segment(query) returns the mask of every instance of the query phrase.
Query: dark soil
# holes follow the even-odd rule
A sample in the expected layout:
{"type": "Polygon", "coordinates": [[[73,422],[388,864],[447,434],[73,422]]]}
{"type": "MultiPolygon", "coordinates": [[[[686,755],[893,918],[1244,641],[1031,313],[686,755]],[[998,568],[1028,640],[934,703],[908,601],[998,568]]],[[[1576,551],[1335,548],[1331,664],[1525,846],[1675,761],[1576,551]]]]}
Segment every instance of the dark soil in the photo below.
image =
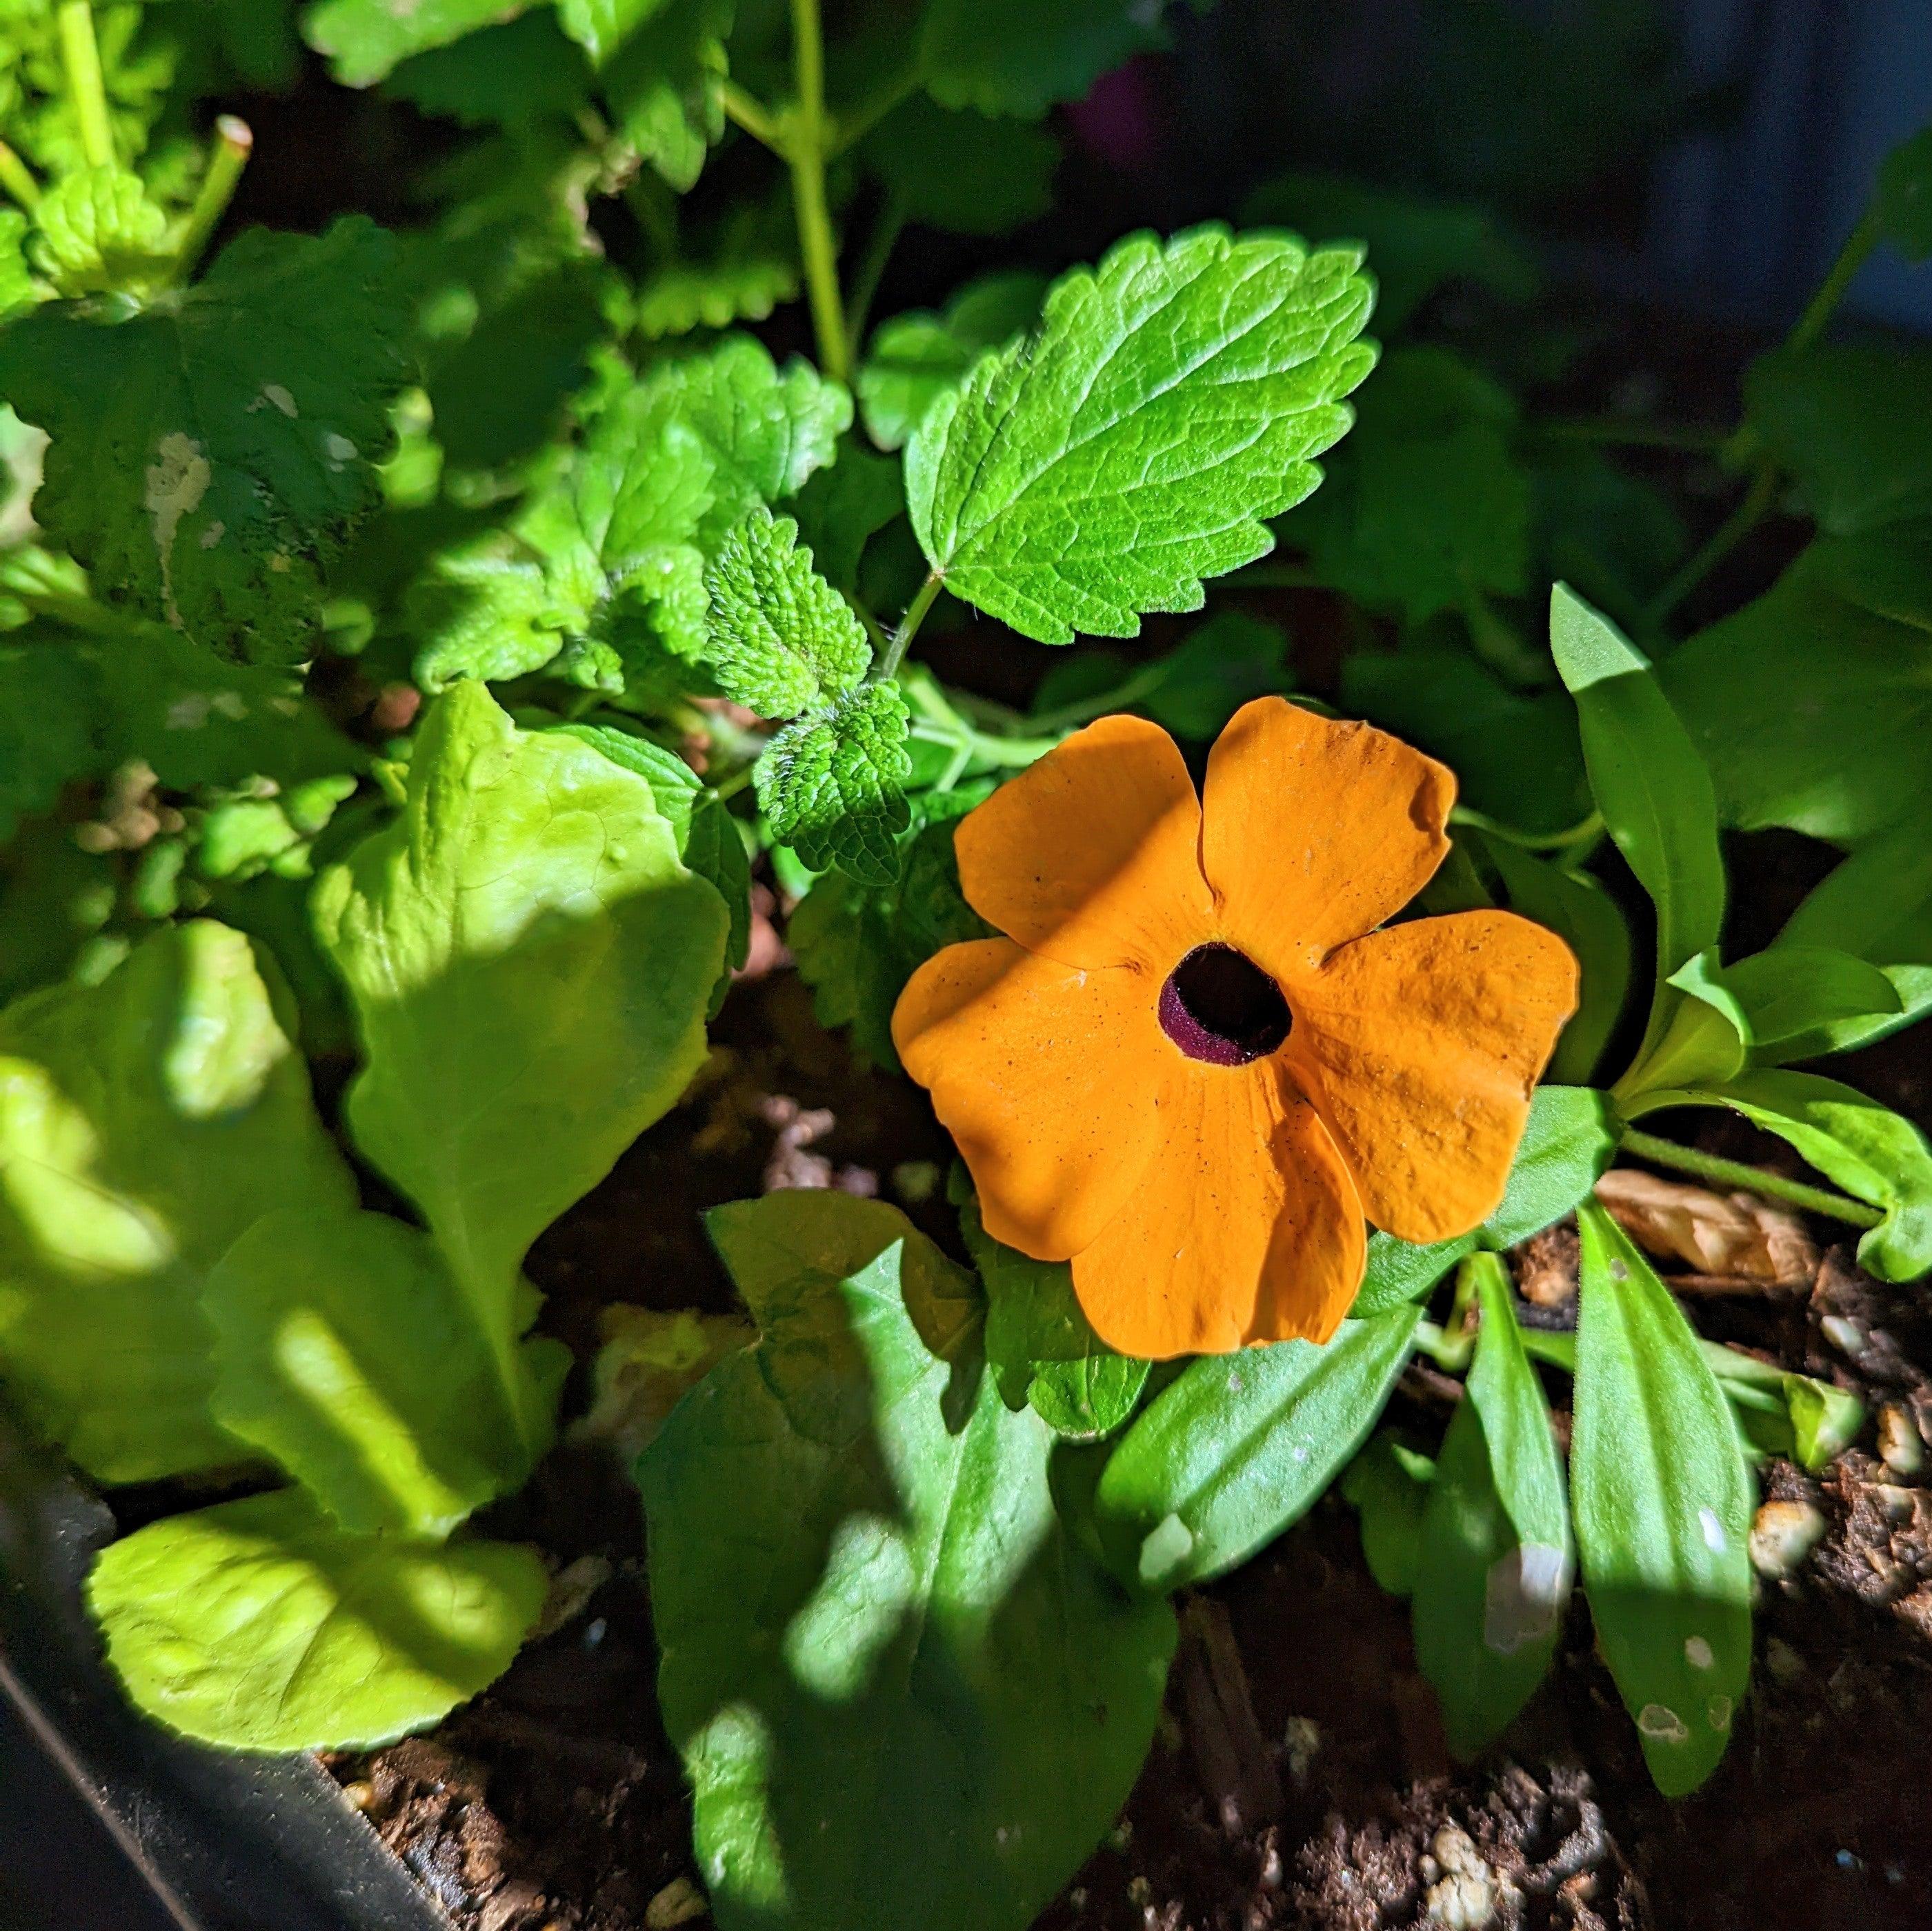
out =
{"type": "MultiPolygon", "coordinates": [[[[1556,1672],[1502,1745],[1473,1768],[1454,1765],[1411,1649],[1406,1606],[1381,1593],[1364,1567],[1352,1513],[1334,1497],[1246,1569],[1184,1606],[1184,1642],[1160,1735],[1116,1831],[1041,1921],[1042,1931],[1372,1931],[1433,1926],[1586,1931],[1919,1931],[1932,1921],[1932,1798],[1921,1768],[1932,1720],[1932,1486],[1877,1459],[1872,1431],[1818,1482],[1783,1462],[1762,1471],[1766,1499],[1820,1510],[1825,1537],[1790,1578],[1762,1585],[1755,1686],[1726,1762],[1706,1790],[1675,1805],[1656,1795],[1579,1606],[1556,1672]]],[[[658,1719],[640,1508],[612,1456],[580,1444],[562,1447],[488,1525],[542,1543],[560,1570],[555,1630],[528,1647],[506,1677],[434,1735],[334,1766],[376,1827],[466,1931],[658,1931],[705,1915],[688,1855],[688,1813],[678,1765],[658,1719]]],[[[538,1247],[531,1273],[550,1296],[544,1322],[587,1358],[608,1302],[728,1311],[730,1288],[700,1232],[704,1209],[779,1185],[838,1185],[896,1199],[936,1239],[955,1239],[937,1177],[950,1152],[914,1088],[860,1068],[814,1022],[803,985],[782,970],[734,991],[705,1078],[538,1247]]],[[[1827,1247],[1810,1291],[1699,1297],[1704,1331],[1841,1382],[1932,1432],[1932,1315],[1922,1294],[1872,1282],[1843,1247],[1827,1247]]],[[[1574,1249],[1558,1232],[1515,1257],[1533,1321],[1558,1323],[1574,1249]]],[[[1928,1054],[1910,1035],[1865,1056],[1861,1082],[1924,1117],[1928,1054]]],[[[1709,1115],[1684,1117],[1686,1135],[1778,1165],[1785,1150],[1709,1115]]],[[[1454,1384],[1415,1372],[1396,1398],[1420,1432],[1438,1429],[1454,1384]]]]}

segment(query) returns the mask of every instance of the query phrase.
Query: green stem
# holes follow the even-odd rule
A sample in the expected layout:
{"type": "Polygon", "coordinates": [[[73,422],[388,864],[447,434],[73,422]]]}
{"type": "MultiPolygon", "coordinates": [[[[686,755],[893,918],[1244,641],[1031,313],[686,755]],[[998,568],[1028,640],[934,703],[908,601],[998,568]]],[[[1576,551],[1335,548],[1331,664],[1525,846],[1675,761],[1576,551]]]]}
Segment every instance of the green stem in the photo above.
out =
{"type": "Polygon", "coordinates": [[[828,377],[843,383],[849,376],[848,337],[839,292],[836,253],[825,191],[825,165],[830,133],[824,107],[823,38],[818,0],[791,0],[797,98],[792,139],[787,141],[802,259],[821,367],[828,377]]]}
{"type": "Polygon", "coordinates": [[[872,682],[882,682],[896,676],[908,647],[942,587],[942,580],[937,569],[930,571],[896,630],[883,656],[877,662],[872,673],[872,682]]]}
{"type": "Polygon", "coordinates": [[[1624,1129],[1620,1141],[1623,1150],[1657,1165],[1672,1168],[1714,1183],[1748,1191],[1851,1225],[1868,1228],[1878,1226],[1886,1217],[1882,1211],[1838,1194],[1785,1179],[1750,1165],[1684,1148],[1631,1128],[1624,1129]]]}
{"type": "Polygon", "coordinates": [[[1014,769],[1029,765],[1060,744],[1060,736],[1016,737],[981,733],[961,714],[946,691],[923,672],[903,682],[901,688],[915,715],[911,734],[921,741],[950,747],[967,755],[951,780],[956,783],[968,765],[974,763],[990,769],[1014,769]]]}
{"type": "Polygon", "coordinates": [[[1882,227],[1875,208],[1868,211],[1848,238],[1825,279],[1787,338],[1786,347],[1800,353],[1814,344],[1826,328],[1845,293],[1880,238],[1882,227]]]}
{"type": "Polygon", "coordinates": [[[847,302],[846,338],[849,360],[856,362],[868,316],[891,254],[908,219],[904,200],[897,194],[889,191],[882,206],[865,256],[856,274],[847,302]]]}
{"type": "Polygon", "coordinates": [[[754,766],[747,764],[723,783],[712,788],[712,797],[719,802],[726,801],[742,792],[753,781],[754,766]]]}
{"type": "Polygon", "coordinates": [[[1458,805],[1450,809],[1450,823],[1477,829],[1499,838],[1520,849],[1533,852],[1561,851],[1598,839],[1606,829],[1600,812],[1595,810],[1576,824],[1553,833],[1529,834],[1472,809],[1458,805]]]}
{"type": "Polygon", "coordinates": [[[1747,493],[1730,517],[1665,585],[1644,610],[1644,621],[1649,627],[1658,627],[1756,525],[1775,499],[1780,478],[1775,465],[1768,460],[1760,463],[1747,493]]]}
{"type": "Polygon", "coordinates": [[[726,81],[721,88],[721,105],[726,116],[759,142],[782,158],[786,157],[786,142],[776,116],[736,82],[726,81]]]}
{"type": "Polygon", "coordinates": [[[248,124],[234,115],[222,115],[216,121],[216,138],[199,191],[183,224],[176,247],[175,279],[184,281],[192,272],[226,211],[252,151],[253,134],[248,124]]]}
{"type": "Polygon", "coordinates": [[[57,19],[70,101],[76,113],[84,155],[90,167],[112,167],[116,159],[90,0],[60,0],[57,19]]]}
{"type": "Polygon", "coordinates": [[[22,157],[4,141],[0,141],[0,186],[23,210],[31,214],[38,208],[40,196],[40,185],[22,157]]]}

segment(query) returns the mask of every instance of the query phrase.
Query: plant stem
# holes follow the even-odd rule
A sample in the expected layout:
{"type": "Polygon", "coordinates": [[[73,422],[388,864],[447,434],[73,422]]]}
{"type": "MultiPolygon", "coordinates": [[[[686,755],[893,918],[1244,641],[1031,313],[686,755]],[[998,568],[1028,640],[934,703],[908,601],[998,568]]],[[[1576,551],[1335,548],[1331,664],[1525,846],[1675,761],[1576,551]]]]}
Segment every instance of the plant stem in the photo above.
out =
{"type": "Polygon", "coordinates": [[[1451,808],[1450,823],[1483,831],[1522,850],[1534,852],[1564,851],[1573,847],[1593,842],[1604,834],[1606,825],[1600,811],[1594,811],[1576,824],[1556,832],[1544,834],[1526,833],[1475,811],[1460,805],[1451,808]]]}
{"type": "MultiPolygon", "coordinates": [[[[1740,1405],[1772,1412],[1786,1408],[1784,1391],[1787,1371],[1722,1345],[1699,1336],[1700,1351],[1732,1399],[1740,1405]]],[[[1550,1330],[1519,1325],[1526,1354],[1574,1375],[1576,1365],[1576,1336],[1574,1330],[1550,1330]]]]}
{"type": "Polygon", "coordinates": [[[38,208],[40,196],[40,185],[22,157],[4,141],[0,141],[0,184],[22,209],[31,214],[38,208]]]}
{"type": "Polygon", "coordinates": [[[950,788],[974,761],[989,769],[1023,768],[1058,746],[1059,736],[1024,737],[1001,736],[980,732],[956,709],[950,695],[924,673],[906,680],[901,688],[915,715],[911,734],[923,742],[950,746],[956,750],[956,767],[940,788],[950,788]]]}
{"type": "Polygon", "coordinates": [[[1812,346],[1824,330],[1848,288],[1874,248],[1881,235],[1881,225],[1876,208],[1868,210],[1850,234],[1826,277],[1787,338],[1786,348],[1799,353],[1812,346]]]}
{"type": "Polygon", "coordinates": [[[91,167],[112,167],[116,159],[92,16],[92,0],[60,0],[57,19],[70,98],[76,116],[84,156],[91,167]]]}
{"type": "Polygon", "coordinates": [[[1868,1228],[1879,1225],[1886,1217],[1881,1210],[1840,1195],[1780,1177],[1748,1165],[1687,1149],[1634,1129],[1625,1128],[1620,1141],[1622,1150],[1654,1164],[1675,1168],[1711,1181],[1748,1191],[1852,1225],[1868,1228]]]}
{"type": "Polygon", "coordinates": [[[787,141],[801,253],[821,367],[829,377],[843,383],[849,374],[848,337],[839,292],[835,249],[825,192],[825,166],[830,136],[824,97],[824,49],[818,0],[792,0],[794,61],[798,97],[791,138],[787,141]]]}
{"type": "Polygon", "coordinates": [[[1775,499],[1779,478],[1776,465],[1768,460],[1760,463],[1747,493],[1730,517],[1665,585],[1643,612],[1646,624],[1658,626],[1755,526],[1775,499]]]}
{"type": "Polygon", "coordinates": [[[175,279],[184,280],[191,273],[226,211],[252,150],[254,136],[248,124],[234,115],[222,115],[216,121],[215,140],[200,189],[183,224],[176,248],[175,279]]]}
{"type": "Polygon", "coordinates": [[[848,358],[856,362],[867,318],[890,256],[906,223],[906,209],[902,198],[889,190],[881,208],[865,256],[856,274],[847,301],[847,340],[848,358]]]}
{"type": "Polygon", "coordinates": [[[711,788],[713,799],[721,802],[728,800],[745,790],[753,781],[754,765],[747,764],[722,784],[711,788]]]}
{"type": "Polygon", "coordinates": [[[943,586],[938,571],[931,571],[896,629],[883,656],[877,661],[872,674],[872,681],[884,681],[896,676],[910,644],[943,586]]]}
{"type": "Polygon", "coordinates": [[[776,116],[739,84],[727,80],[721,88],[721,106],[728,118],[782,158],[785,157],[785,140],[776,116]]]}

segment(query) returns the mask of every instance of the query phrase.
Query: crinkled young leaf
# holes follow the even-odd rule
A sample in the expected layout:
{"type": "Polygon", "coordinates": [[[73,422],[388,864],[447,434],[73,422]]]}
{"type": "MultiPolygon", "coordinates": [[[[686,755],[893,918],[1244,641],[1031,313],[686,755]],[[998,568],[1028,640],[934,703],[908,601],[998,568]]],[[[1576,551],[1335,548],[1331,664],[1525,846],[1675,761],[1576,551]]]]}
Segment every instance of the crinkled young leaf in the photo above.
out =
{"type": "Polygon", "coordinates": [[[1145,6],[1126,0],[1058,0],[1050,7],[1012,0],[927,0],[919,30],[920,65],[928,89],[942,105],[988,114],[1038,118],[1058,103],[1082,99],[1096,79],[1134,55],[1162,45],[1161,0],[1145,6]]]}
{"type": "Polygon", "coordinates": [[[1724,913],[1725,876],[1718,838],[1717,802],[1709,772],[1645,658],[1600,614],[1559,584],[1551,598],[1551,644],[1557,668],[1576,703],[1590,783],[1608,829],[1656,907],[1658,992],[1645,1042],[1656,1044],[1676,1003],[1664,985],[1688,959],[1716,944],[1724,913]]]}
{"type": "MultiPolygon", "coordinates": [[[[516,1342],[532,1311],[518,1270],[535,1236],[600,1179],[632,1139],[674,1103],[703,1058],[706,1003],[721,967],[728,918],[716,891],[686,869],[648,783],[579,740],[558,733],[518,731],[478,683],[464,682],[438,700],[416,736],[404,815],[322,877],[314,898],[318,931],[351,990],[366,1063],[346,1098],[346,1115],[361,1150],[421,1208],[491,1349],[506,1391],[524,1387],[516,1342]]],[[[545,1417],[531,1415],[526,1438],[541,1435],[545,1417]]]]}
{"type": "Polygon", "coordinates": [[[590,1411],[571,1430],[571,1440],[608,1444],[628,1470],[652,1441],[678,1401],[728,1354],[755,1341],[758,1331],[741,1315],[711,1315],[685,1309],[668,1312],[620,1303],[604,1306],[598,1315],[602,1344],[592,1363],[593,1395],[590,1411]]]}
{"type": "Polygon", "coordinates": [[[1418,1664],[1437,1691],[1450,1747],[1465,1756],[1478,1752],[1508,1725],[1549,1671],[1574,1567],[1564,1477],[1543,1387],[1522,1346],[1504,1270],[1490,1260],[1478,1276],[1482,1321],[1464,1396],[1452,1417],[1426,1492],[1414,1587],[1413,1619],[1418,1664]]]}
{"type": "Polygon", "coordinates": [[[548,1339],[523,1345],[525,1385],[507,1402],[488,1340],[428,1237],[391,1216],[338,1206],[286,1208],[262,1216],[226,1251],[208,1274],[202,1303],[214,1332],[214,1416],[232,1435],[274,1458],[344,1529],[445,1536],[476,1508],[521,1484],[543,1440],[525,1441],[524,1416],[547,1412],[569,1356],[548,1339]]]}
{"type": "Polygon", "coordinates": [[[791,1192],[718,1210],[712,1231],[762,1330],[756,1345],[724,1360],[667,1419],[638,1471],[649,1524],[662,1708],[694,1783],[698,1868],[722,1931],[860,1931],[918,1924],[938,1931],[1022,1931],[1078,1867],[1126,1797],[1151,1738],[1175,1631],[1165,1605],[1129,1601],[1091,1561],[1055,1510],[1048,1479],[1056,1438],[1035,1413],[1007,1409],[979,1354],[980,1309],[972,1284],[892,1209],[836,1194],[791,1192]]]}
{"type": "Polygon", "coordinates": [[[1274,541],[1263,524],[1312,492],[1321,478],[1312,460],[1342,435],[1351,418],[1341,400],[1369,371],[1375,352],[1357,341],[1372,295],[1353,250],[1309,254],[1291,240],[1204,226],[1161,241],[1138,235],[1115,246],[1094,271],[1075,271],[1050,292],[1040,328],[1022,343],[981,360],[958,391],[939,397],[908,444],[906,479],[914,524],[928,561],[952,592],[1041,642],[1067,643],[1078,630],[1118,637],[1137,634],[1142,613],[1200,608],[1203,580],[1267,554],[1274,541]]]}
{"type": "Polygon", "coordinates": [[[827,711],[799,719],[775,736],[754,769],[756,796],[776,838],[792,846],[803,863],[817,871],[835,865],[862,883],[889,883],[898,871],[896,838],[911,823],[904,788],[912,768],[906,746],[910,720],[904,700],[892,682],[863,684],[841,696],[827,711]]]}
{"type": "Polygon", "coordinates": [[[1705,1780],[1723,1755],[1750,1671],[1750,1574],[1747,1549],[1753,1514],[1751,1483],[1724,1396],[1684,1314],[1626,1234],[1596,1202],[1579,1209],[1582,1248],[1570,1466],[1575,1531],[1582,1575],[1600,1649],[1637,1726],[1652,1777],[1666,1795],[1682,1795],[1705,1780]]]}
{"type": "Polygon", "coordinates": [[[548,1591],[548,1576],[535,1550],[509,1543],[355,1535],[334,1525],[296,1490],[286,1490],[168,1518],[108,1546],[88,1576],[86,1600],[106,1638],[108,1660],[136,1705],[171,1729],[227,1749],[277,1752],[374,1747],[434,1724],[502,1673],[537,1620],[548,1591]]]}
{"type": "Polygon", "coordinates": [[[938,395],[962,380],[982,353],[1006,345],[1037,320],[1048,285],[1045,277],[1028,271],[1010,271],[971,282],[956,294],[943,312],[909,311],[883,322],[875,331],[854,382],[867,432],[879,448],[892,451],[902,447],[938,395]]]}
{"type": "Polygon", "coordinates": [[[142,287],[172,265],[166,214],[148,195],[139,177],[124,168],[112,165],[85,169],[50,186],[34,211],[34,236],[31,250],[36,265],[62,296],[78,296],[142,287]]]}
{"type": "Polygon", "coordinates": [[[1394,1429],[1382,1428],[1345,1471],[1337,1486],[1344,1498],[1358,1511],[1364,1558],[1378,1585],[1391,1595],[1406,1598],[1413,1591],[1420,1554],[1423,1519],[1435,1466],[1430,1459],[1408,1446],[1394,1429]]]}
{"type": "Polygon", "coordinates": [[[0,326],[0,394],[52,437],[34,512],[44,528],[94,571],[97,584],[227,658],[295,661],[311,652],[326,571],[379,496],[374,464],[392,445],[388,409],[409,374],[406,322],[391,239],[360,217],[347,218],[319,238],[250,231],[229,246],[202,280],[130,314],[105,303],[47,303],[0,326]]]}
{"type": "Polygon", "coordinates": [[[728,534],[705,573],[710,608],[707,661],[725,695],[768,718],[790,718],[824,709],[859,682],[872,662],[872,644],[850,604],[814,569],[812,551],[800,545],[796,520],[772,516],[760,507],[728,534]]]}
{"type": "Polygon", "coordinates": [[[833,463],[816,472],[793,500],[802,541],[811,547],[818,568],[828,580],[842,590],[856,591],[861,563],[872,538],[904,514],[904,496],[900,464],[894,458],[875,454],[850,435],[842,439],[833,463]]]}
{"type": "Polygon", "coordinates": [[[909,220],[962,234],[997,234],[1021,226],[1045,213],[1051,205],[1052,179],[1061,152],[1058,140],[1043,128],[990,118],[976,111],[949,112],[923,96],[914,95],[882,121],[861,145],[860,157],[885,182],[888,192],[909,220]]]}
{"type": "Polygon", "coordinates": [[[445,45],[522,11],[526,0],[415,0],[400,7],[392,0],[321,0],[308,8],[303,21],[303,31],[310,44],[329,59],[334,78],[346,85],[361,88],[383,78],[398,62],[412,55],[445,45]]]}
{"type": "Polygon", "coordinates": [[[1150,1363],[1118,1354],[1094,1333],[1074,1294],[1067,1264],[1035,1261],[992,1240],[986,1232],[976,1201],[969,1194],[960,1208],[961,1232],[987,1294],[986,1352],[1009,1408],[1030,1405],[1058,1435],[1074,1441],[1096,1441],[1114,1432],[1133,1411],[1150,1372],[1150,1363]]]}
{"type": "Polygon", "coordinates": [[[1292,1524],[1313,1504],[1371,1431],[1409,1354],[1420,1309],[1408,1304],[1370,1319],[1346,1321],[1325,1345],[1297,1340],[1195,1360],[1142,1412],[1112,1453],[1094,1496],[1096,1521],[1116,1573],[1149,1591],[1169,1591],[1207,1581],[1236,1567],[1292,1524]]]}
{"type": "Polygon", "coordinates": [[[302,1061],[288,1039],[248,940],[213,922],[197,921],[158,931],[99,985],[67,984],[24,997],[0,1015],[0,1373],[37,1427],[102,1480],[137,1481],[230,1465],[248,1453],[209,1414],[211,1336],[200,1300],[209,1271],[256,1218],[283,1207],[339,1210],[354,1201],[352,1176],[316,1119],[302,1061]]]}
{"type": "Polygon", "coordinates": [[[1561,1219],[1588,1195],[1615,1153],[1618,1139],[1606,1096],[1592,1089],[1545,1084],[1533,1094],[1529,1117],[1510,1174],[1504,1199],[1480,1231],[1484,1245],[1498,1249],[1514,1246],[1561,1219]]]}

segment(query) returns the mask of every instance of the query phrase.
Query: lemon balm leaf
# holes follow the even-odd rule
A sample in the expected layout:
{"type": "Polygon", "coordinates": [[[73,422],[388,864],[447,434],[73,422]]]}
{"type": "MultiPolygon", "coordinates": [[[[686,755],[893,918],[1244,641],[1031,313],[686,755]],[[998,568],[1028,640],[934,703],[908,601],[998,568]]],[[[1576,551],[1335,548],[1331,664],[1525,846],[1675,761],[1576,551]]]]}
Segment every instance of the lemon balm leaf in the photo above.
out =
{"type": "Polygon", "coordinates": [[[835,865],[862,883],[889,883],[898,872],[896,838],[911,823],[904,788],[912,772],[908,742],[910,721],[904,699],[890,682],[857,686],[823,712],[797,720],[776,737],[754,768],[756,796],[776,838],[792,846],[803,863],[817,871],[835,865]]]}
{"type": "Polygon", "coordinates": [[[962,381],[984,352],[1006,346],[1037,319],[1047,286],[1045,278],[1029,271],[1012,271],[982,278],[964,288],[941,312],[912,310],[890,318],[878,328],[854,379],[867,432],[880,449],[900,448],[938,394],[962,381]]]}
{"type": "Polygon", "coordinates": [[[295,661],[311,654],[328,569],[379,496],[374,464],[392,446],[389,406],[410,374],[406,317],[392,240],[364,219],[352,217],[316,238],[251,230],[230,246],[203,280],[127,313],[118,300],[46,303],[0,327],[0,388],[19,415],[51,436],[34,514],[46,531],[88,567],[103,588],[224,656],[239,660],[295,661]]]}
{"type": "Polygon", "coordinates": [[[314,48],[328,58],[334,79],[350,86],[364,87],[385,77],[399,62],[415,55],[448,45],[476,30],[495,25],[524,10],[520,0],[417,0],[417,4],[398,7],[391,0],[323,0],[308,9],[303,22],[304,36],[314,48]]]}
{"type": "Polygon", "coordinates": [[[508,1543],[354,1535],[338,1528],[297,1491],[285,1490],[172,1517],[109,1546],[86,1585],[88,1605],[105,1634],[109,1662],[136,1703],[170,1729],[225,1748],[275,1752],[374,1746],[432,1725],[502,1674],[537,1619],[548,1589],[548,1573],[535,1550],[508,1543]]]}
{"type": "Polygon", "coordinates": [[[767,717],[789,718],[824,707],[859,681],[872,660],[871,643],[850,604],[814,569],[812,551],[799,545],[796,521],[759,509],[732,530],[706,572],[710,606],[708,661],[726,695],[767,717]]]}
{"type": "Polygon", "coordinates": [[[1136,636],[1142,613],[1198,609],[1205,579],[1249,563],[1273,547],[1264,522],[1308,496],[1321,479],[1313,459],[1343,434],[1352,418],[1342,400],[1372,366],[1373,349],[1357,340],[1372,299],[1355,249],[1309,253],[1286,237],[1238,237],[1208,226],[1170,238],[1135,236],[1054,286],[1038,330],[1017,345],[981,359],[956,392],[940,394],[908,445],[907,483],[913,522],[928,562],[952,592],[1039,641],[1066,643],[1076,632],[1136,636]]]}

